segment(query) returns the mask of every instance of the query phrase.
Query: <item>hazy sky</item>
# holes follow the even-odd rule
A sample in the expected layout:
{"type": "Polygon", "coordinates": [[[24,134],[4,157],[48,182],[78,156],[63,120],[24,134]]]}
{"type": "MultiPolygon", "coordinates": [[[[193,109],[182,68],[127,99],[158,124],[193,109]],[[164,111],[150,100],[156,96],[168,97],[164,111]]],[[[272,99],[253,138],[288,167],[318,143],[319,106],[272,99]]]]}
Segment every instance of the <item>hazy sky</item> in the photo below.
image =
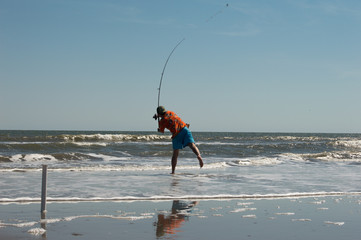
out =
{"type": "Polygon", "coordinates": [[[193,131],[349,132],[361,132],[361,1],[357,0],[241,0],[151,0],[0,0],[0,129],[93,130],[156,130],[158,124],[151,118],[157,106],[158,88],[161,73],[166,59],[173,48],[182,38],[186,39],[174,52],[165,71],[161,93],[161,105],[175,112],[190,124],[193,131]]]}

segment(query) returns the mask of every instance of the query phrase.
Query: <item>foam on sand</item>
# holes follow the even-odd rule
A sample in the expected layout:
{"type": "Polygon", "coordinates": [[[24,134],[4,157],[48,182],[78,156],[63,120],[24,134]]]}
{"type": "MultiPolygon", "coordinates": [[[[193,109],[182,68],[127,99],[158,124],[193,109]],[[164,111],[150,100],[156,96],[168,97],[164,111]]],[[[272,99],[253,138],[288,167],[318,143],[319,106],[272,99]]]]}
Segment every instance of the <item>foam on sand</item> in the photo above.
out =
{"type": "Polygon", "coordinates": [[[342,226],[346,223],[344,222],[338,222],[326,221],[323,223],[327,224],[339,226],[342,226]]]}
{"type": "Polygon", "coordinates": [[[229,212],[231,213],[235,213],[249,211],[254,211],[258,209],[256,208],[240,208],[236,209],[233,210],[229,212]]]}
{"type": "Polygon", "coordinates": [[[286,216],[295,215],[295,213],[291,212],[286,212],[282,213],[283,212],[279,213],[275,213],[275,215],[282,215],[286,216]]]}
{"type": "Polygon", "coordinates": [[[145,219],[152,218],[154,214],[149,214],[138,216],[128,216],[125,214],[121,215],[87,215],[71,216],[62,218],[48,219],[42,219],[41,222],[49,224],[50,223],[55,223],[63,221],[72,221],[76,219],[83,218],[105,218],[118,219],[134,221],[139,220],[145,219]]]}
{"type": "Polygon", "coordinates": [[[310,219],[292,219],[293,222],[297,221],[302,222],[309,222],[313,220],[310,219]]]}

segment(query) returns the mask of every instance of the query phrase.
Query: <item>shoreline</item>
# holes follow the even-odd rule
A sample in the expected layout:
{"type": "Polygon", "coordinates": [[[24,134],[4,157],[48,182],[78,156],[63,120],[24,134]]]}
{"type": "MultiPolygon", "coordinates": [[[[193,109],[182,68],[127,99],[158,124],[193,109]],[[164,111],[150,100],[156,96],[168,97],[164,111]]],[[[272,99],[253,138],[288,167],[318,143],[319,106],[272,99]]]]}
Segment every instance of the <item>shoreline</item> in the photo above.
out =
{"type": "Polygon", "coordinates": [[[126,239],[260,239],[357,239],[361,233],[359,226],[361,219],[361,195],[351,195],[316,196],[272,198],[212,199],[187,199],[128,201],[65,202],[48,202],[46,219],[40,220],[40,203],[16,203],[0,204],[0,239],[90,239],[115,239],[120,237],[126,239]]]}
{"type": "MultiPolygon", "coordinates": [[[[69,203],[92,202],[125,202],[148,201],[160,201],[183,200],[191,200],[195,201],[208,200],[222,201],[233,200],[265,200],[288,199],[301,198],[320,197],[349,196],[361,196],[361,192],[307,192],[303,193],[302,192],[298,193],[272,194],[251,194],[233,195],[223,194],[208,196],[187,195],[183,196],[165,196],[143,197],[117,197],[105,198],[101,197],[85,198],[69,197],[71,198],[57,198],[47,197],[47,203],[69,203]]],[[[40,203],[42,198],[29,198],[25,197],[23,198],[18,198],[13,199],[5,198],[0,198],[0,205],[5,204],[23,204],[40,203]]]]}

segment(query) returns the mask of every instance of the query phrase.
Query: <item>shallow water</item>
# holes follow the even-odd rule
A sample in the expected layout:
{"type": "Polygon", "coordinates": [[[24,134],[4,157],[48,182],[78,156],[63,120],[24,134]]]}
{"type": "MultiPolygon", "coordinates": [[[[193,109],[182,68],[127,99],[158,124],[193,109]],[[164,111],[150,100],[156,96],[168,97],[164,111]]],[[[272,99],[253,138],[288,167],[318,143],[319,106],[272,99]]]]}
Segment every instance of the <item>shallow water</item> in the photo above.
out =
{"type": "Polygon", "coordinates": [[[361,134],[314,134],[270,133],[224,133],[196,132],[192,134],[204,158],[205,166],[199,170],[198,162],[189,147],[181,151],[175,176],[170,174],[170,160],[172,151],[170,135],[150,132],[108,132],[44,131],[0,131],[0,201],[34,201],[40,198],[42,164],[48,164],[48,196],[50,200],[83,199],[166,199],[194,197],[198,198],[227,197],[242,197],[252,195],[304,194],[315,193],[344,193],[361,192],[361,179],[359,175],[361,168],[361,134]]]}

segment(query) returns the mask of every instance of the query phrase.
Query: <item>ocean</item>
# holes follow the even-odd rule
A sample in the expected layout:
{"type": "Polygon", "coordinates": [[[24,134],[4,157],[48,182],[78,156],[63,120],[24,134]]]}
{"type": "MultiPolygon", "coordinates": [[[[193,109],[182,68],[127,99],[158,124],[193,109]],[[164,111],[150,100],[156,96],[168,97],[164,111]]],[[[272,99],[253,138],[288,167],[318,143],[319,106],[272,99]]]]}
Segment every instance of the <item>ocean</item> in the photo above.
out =
{"type": "Polygon", "coordinates": [[[180,151],[175,175],[171,175],[171,164],[172,148],[170,135],[153,132],[54,131],[0,131],[0,203],[15,202],[39,202],[41,191],[42,164],[48,165],[48,187],[47,191],[48,201],[70,201],[188,199],[257,198],[291,196],[305,196],[343,194],[353,194],[361,192],[361,134],[252,133],[193,132],[193,136],[204,160],[204,167],[200,169],[196,157],[188,147],[180,151]]]}

